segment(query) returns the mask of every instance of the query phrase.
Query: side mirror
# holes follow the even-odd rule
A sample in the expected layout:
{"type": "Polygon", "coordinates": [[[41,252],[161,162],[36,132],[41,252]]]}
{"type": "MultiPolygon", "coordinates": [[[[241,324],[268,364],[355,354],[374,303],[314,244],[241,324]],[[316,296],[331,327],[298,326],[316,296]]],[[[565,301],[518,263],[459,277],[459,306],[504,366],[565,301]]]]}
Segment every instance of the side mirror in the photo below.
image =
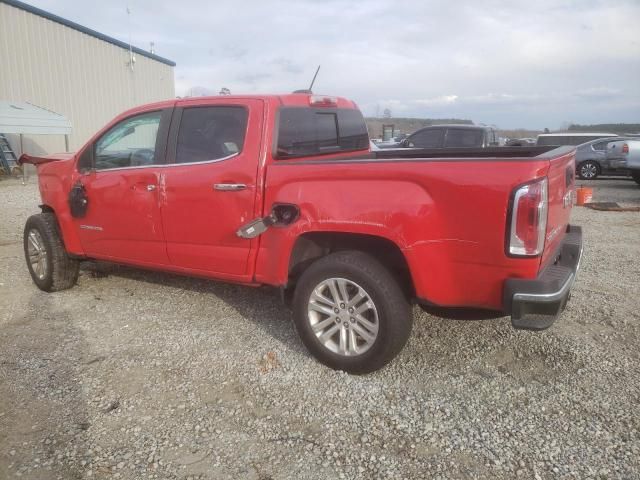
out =
{"type": "Polygon", "coordinates": [[[93,153],[94,149],[93,145],[89,145],[83,152],[78,160],[77,166],[77,170],[82,173],[86,173],[92,170],[94,165],[93,164],[93,153]]]}

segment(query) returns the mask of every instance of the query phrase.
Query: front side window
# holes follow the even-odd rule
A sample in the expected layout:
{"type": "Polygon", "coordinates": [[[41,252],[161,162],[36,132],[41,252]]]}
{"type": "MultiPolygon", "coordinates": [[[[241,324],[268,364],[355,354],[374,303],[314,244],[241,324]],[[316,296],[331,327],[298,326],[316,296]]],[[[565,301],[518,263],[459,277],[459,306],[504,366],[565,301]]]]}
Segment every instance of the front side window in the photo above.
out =
{"type": "Polygon", "coordinates": [[[280,109],[276,157],[281,158],[288,158],[368,149],[369,140],[365,122],[359,110],[351,109],[318,109],[294,107],[285,107],[280,109]]]}
{"type": "Polygon", "coordinates": [[[248,112],[244,107],[228,106],[213,106],[209,107],[195,107],[187,108],[183,111],[178,134],[175,163],[195,163],[216,160],[241,152],[243,148],[248,118],[248,112]]]}
{"type": "Polygon", "coordinates": [[[95,144],[95,169],[99,170],[150,165],[157,163],[162,160],[156,158],[156,141],[162,113],[158,111],[143,114],[128,118],[117,124],[104,134],[95,144]]]}
{"type": "Polygon", "coordinates": [[[408,137],[406,146],[418,148],[441,148],[443,145],[445,129],[440,128],[435,129],[430,129],[417,132],[409,137],[408,137]]]}
{"type": "Polygon", "coordinates": [[[446,147],[458,147],[463,148],[478,147],[482,147],[483,141],[483,130],[475,129],[464,129],[457,128],[453,129],[448,129],[445,144],[446,147]]]}

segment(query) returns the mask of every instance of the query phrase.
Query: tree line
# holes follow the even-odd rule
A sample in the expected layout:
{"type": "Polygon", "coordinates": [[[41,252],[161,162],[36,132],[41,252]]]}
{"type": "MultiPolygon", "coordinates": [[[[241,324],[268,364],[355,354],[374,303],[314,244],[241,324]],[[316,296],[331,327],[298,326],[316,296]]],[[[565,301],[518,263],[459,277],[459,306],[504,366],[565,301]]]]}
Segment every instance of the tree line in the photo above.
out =
{"type": "Polygon", "coordinates": [[[592,124],[588,125],[572,124],[569,126],[568,131],[590,132],[621,133],[640,133],[640,123],[611,123],[609,124],[606,123],[602,124],[592,124]]]}

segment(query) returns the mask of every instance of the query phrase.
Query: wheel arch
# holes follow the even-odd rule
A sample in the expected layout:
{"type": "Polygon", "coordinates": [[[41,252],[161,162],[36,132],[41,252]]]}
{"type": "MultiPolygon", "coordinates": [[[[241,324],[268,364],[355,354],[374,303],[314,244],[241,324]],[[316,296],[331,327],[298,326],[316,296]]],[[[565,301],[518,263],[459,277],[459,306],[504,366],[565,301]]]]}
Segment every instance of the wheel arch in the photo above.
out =
{"type": "Polygon", "coordinates": [[[322,257],[335,252],[349,250],[361,251],[372,256],[388,269],[396,279],[407,298],[411,299],[415,298],[415,292],[413,280],[407,260],[400,247],[390,239],[380,236],[367,234],[332,231],[310,231],[297,236],[291,252],[288,265],[288,279],[286,289],[289,293],[293,291],[299,277],[313,262],[322,257]]]}
{"type": "Polygon", "coordinates": [[[40,208],[42,213],[51,213],[55,215],[55,211],[50,205],[46,204],[43,204],[39,205],[39,209],[40,208]]]}
{"type": "Polygon", "coordinates": [[[592,158],[588,158],[583,160],[576,164],[576,171],[578,175],[582,178],[581,173],[580,171],[583,165],[587,163],[593,163],[596,167],[597,171],[596,173],[596,177],[602,174],[603,168],[603,167],[600,162],[596,159],[592,158]]]}
{"type": "Polygon", "coordinates": [[[41,213],[49,213],[53,215],[55,220],[57,231],[68,254],[80,258],[84,257],[85,254],[76,231],[73,226],[71,218],[68,214],[65,219],[63,211],[62,217],[49,203],[44,203],[39,205],[41,213]]]}

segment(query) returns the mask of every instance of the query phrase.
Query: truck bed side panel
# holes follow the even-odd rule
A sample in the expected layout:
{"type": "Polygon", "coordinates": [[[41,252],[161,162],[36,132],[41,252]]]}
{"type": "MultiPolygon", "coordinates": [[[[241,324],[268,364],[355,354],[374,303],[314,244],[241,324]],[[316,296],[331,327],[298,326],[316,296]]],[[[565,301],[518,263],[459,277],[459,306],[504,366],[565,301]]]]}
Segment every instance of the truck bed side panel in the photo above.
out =
{"type": "Polygon", "coordinates": [[[292,203],[300,207],[301,217],[294,225],[284,228],[272,228],[262,235],[256,267],[256,281],[274,285],[286,285],[291,251],[298,236],[307,232],[349,232],[376,235],[393,241],[405,253],[418,297],[438,305],[501,308],[502,285],[505,278],[534,278],[538,272],[541,258],[516,259],[505,256],[505,225],[510,194],[516,186],[547,174],[549,161],[540,159],[484,159],[444,159],[418,161],[388,160],[351,161],[278,162],[268,166],[265,211],[277,202],[292,203]]]}

